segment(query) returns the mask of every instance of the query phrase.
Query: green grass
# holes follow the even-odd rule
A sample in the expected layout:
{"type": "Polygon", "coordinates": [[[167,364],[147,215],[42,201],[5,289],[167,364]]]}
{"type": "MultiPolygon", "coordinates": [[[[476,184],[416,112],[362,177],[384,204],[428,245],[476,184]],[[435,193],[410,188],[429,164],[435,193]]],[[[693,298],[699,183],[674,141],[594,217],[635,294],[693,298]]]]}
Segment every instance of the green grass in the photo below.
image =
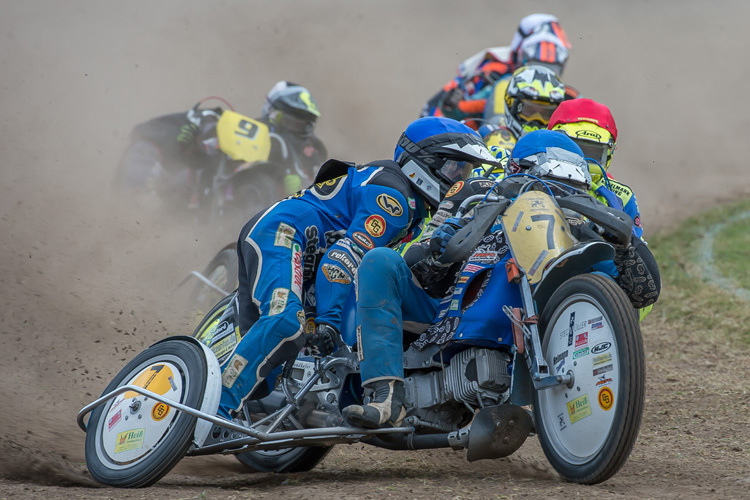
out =
{"type": "MultiPolygon", "coordinates": [[[[699,262],[698,249],[703,236],[707,230],[737,214],[750,211],[750,200],[724,206],[689,219],[674,230],[649,239],[649,244],[659,264],[662,280],[662,293],[651,315],[659,317],[669,326],[683,330],[685,335],[698,334],[697,338],[708,336],[718,339],[724,338],[750,346],[750,304],[732,293],[712,285],[704,278],[699,262]]],[[[720,232],[714,252],[715,258],[724,261],[720,264],[715,260],[716,268],[727,277],[738,276],[744,272],[744,282],[735,282],[737,286],[747,287],[748,252],[742,248],[747,248],[747,219],[740,224],[720,232]]]]}
{"type": "Polygon", "coordinates": [[[723,276],[731,278],[740,287],[750,290],[750,218],[746,218],[728,225],[716,235],[714,246],[714,255],[717,267],[723,276]]]}

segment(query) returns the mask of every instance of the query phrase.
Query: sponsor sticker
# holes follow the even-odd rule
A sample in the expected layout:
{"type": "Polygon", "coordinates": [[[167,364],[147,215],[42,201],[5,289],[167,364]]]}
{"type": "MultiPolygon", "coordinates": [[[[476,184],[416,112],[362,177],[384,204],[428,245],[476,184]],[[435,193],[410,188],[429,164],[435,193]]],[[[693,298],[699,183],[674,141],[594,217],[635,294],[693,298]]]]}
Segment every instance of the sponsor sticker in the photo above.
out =
{"type": "Polygon", "coordinates": [[[445,198],[448,198],[453,196],[460,192],[464,185],[464,181],[459,181],[451,187],[447,193],[446,192],[445,198]]]}
{"type": "Polygon", "coordinates": [[[112,416],[108,422],[108,430],[111,430],[115,425],[121,421],[122,415],[122,411],[120,408],[116,414],[112,416]]]}
{"type": "Polygon", "coordinates": [[[557,365],[560,361],[565,359],[568,355],[569,351],[567,350],[553,357],[553,364],[557,365]]]}
{"type": "Polygon", "coordinates": [[[575,359],[585,356],[589,354],[589,348],[587,347],[585,348],[574,351],[572,358],[575,359]]]}
{"type": "Polygon", "coordinates": [[[570,313],[569,323],[568,336],[567,345],[572,347],[574,336],[575,314],[575,310],[570,313]]]}
{"type": "Polygon", "coordinates": [[[333,249],[328,252],[328,257],[332,260],[342,265],[352,276],[356,275],[357,266],[351,256],[345,251],[336,249],[333,249]]]}
{"type": "Polygon", "coordinates": [[[170,410],[170,406],[160,402],[154,405],[151,412],[151,416],[154,421],[160,421],[164,419],[168,415],[170,410]]]}
{"type": "Polygon", "coordinates": [[[372,236],[376,238],[382,236],[385,232],[386,224],[385,220],[382,216],[378,215],[371,215],[365,220],[364,226],[367,232],[372,236]]]}
{"type": "Polygon", "coordinates": [[[594,318],[588,320],[588,324],[591,324],[597,322],[602,321],[603,317],[601,316],[594,318]]]}
{"type": "Polygon", "coordinates": [[[559,424],[559,429],[562,430],[566,429],[567,426],[564,418],[564,414],[562,413],[561,413],[557,415],[557,416],[559,424]]]}
{"type": "Polygon", "coordinates": [[[603,387],[599,390],[598,397],[598,402],[600,407],[605,411],[607,411],[611,409],[614,403],[614,396],[612,390],[608,387],[603,387]]]}
{"type": "Polygon", "coordinates": [[[584,332],[575,336],[575,346],[576,348],[587,345],[588,339],[588,332],[584,332]]]}
{"type": "Polygon", "coordinates": [[[224,356],[233,351],[237,343],[238,335],[228,335],[223,338],[217,341],[212,341],[210,347],[218,359],[220,359],[224,356]]]}
{"type": "Polygon", "coordinates": [[[323,273],[328,281],[333,283],[348,284],[352,283],[352,277],[345,271],[340,267],[336,265],[325,263],[321,267],[323,273]]]}
{"type": "MultiPolygon", "coordinates": [[[[593,356],[592,362],[593,366],[596,366],[604,364],[612,361],[612,354],[610,353],[605,353],[607,354],[598,355],[594,357],[593,356]]],[[[593,350],[592,348],[592,352],[593,354],[593,350]]]]}
{"type": "Polygon", "coordinates": [[[389,195],[385,194],[380,194],[376,199],[378,206],[391,216],[398,217],[403,214],[403,209],[399,202],[393,197],[389,195]]]}
{"type": "Polygon", "coordinates": [[[565,364],[565,359],[561,359],[559,363],[557,363],[555,367],[556,371],[556,373],[560,373],[564,368],[565,364]]]}
{"type": "Polygon", "coordinates": [[[462,284],[467,282],[469,278],[468,276],[461,276],[458,281],[459,284],[462,284]]]}
{"type": "Polygon", "coordinates": [[[306,321],[305,320],[305,313],[301,310],[297,312],[297,318],[300,324],[300,325],[304,326],[306,321]]]}
{"type": "Polygon", "coordinates": [[[485,268],[484,267],[477,265],[471,264],[469,264],[465,266],[463,271],[466,272],[473,273],[481,270],[485,268]]]}
{"type": "Polygon", "coordinates": [[[303,271],[303,263],[301,247],[296,241],[292,246],[292,285],[291,290],[301,301],[302,299],[303,271]]]}
{"type": "Polygon", "coordinates": [[[370,250],[374,248],[374,245],[371,239],[362,232],[354,232],[352,235],[352,239],[366,250],[370,250]]]}
{"type": "Polygon", "coordinates": [[[133,450],[142,449],[145,435],[145,428],[141,428],[122,432],[117,435],[114,453],[119,453],[133,450]]]}
{"type": "Polygon", "coordinates": [[[606,375],[602,375],[602,377],[596,382],[596,386],[599,387],[609,385],[613,380],[612,378],[608,378],[606,375]]]}
{"type": "Polygon", "coordinates": [[[409,207],[413,209],[416,209],[416,202],[415,198],[413,198],[409,197],[408,200],[409,207]]]}
{"type": "Polygon", "coordinates": [[[306,320],[305,329],[305,333],[309,334],[313,334],[315,331],[316,326],[314,318],[310,318],[306,320]]]}
{"type": "Polygon", "coordinates": [[[591,330],[595,330],[598,329],[603,328],[603,323],[602,321],[598,321],[591,324],[591,330]]]}
{"type": "Polygon", "coordinates": [[[582,419],[591,415],[592,413],[587,393],[567,403],[567,408],[571,424],[574,424],[582,419]]]}
{"type": "Polygon", "coordinates": [[[455,299],[451,301],[450,310],[458,310],[460,301],[457,299],[455,299]]]}
{"type": "Polygon", "coordinates": [[[613,364],[607,364],[607,365],[597,368],[593,370],[593,376],[597,376],[602,374],[613,370],[613,364]]]}
{"type": "Polygon", "coordinates": [[[609,342],[602,342],[600,343],[595,345],[591,350],[592,354],[599,354],[605,352],[610,349],[610,348],[612,344],[609,342]]]}
{"type": "Polygon", "coordinates": [[[269,315],[276,315],[281,313],[285,309],[289,296],[290,290],[282,288],[278,288],[273,290],[272,296],[269,309],[269,315]]]}
{"type": "Polygon", "coordinates": [[[274,246],[278,246],[282,247],[291,248],[295,234],[296,233],[295,229],[285,223],[281,222],[278,227],[275,236],[274,242],[274,246]]]}
{"type": "Polygon", "coordinates": [[[248,362],[245,358],[240,355],[235,353],[229,361],[222,375],[222,385],[227,388],[232,388],[236,380],[248,362]]]}

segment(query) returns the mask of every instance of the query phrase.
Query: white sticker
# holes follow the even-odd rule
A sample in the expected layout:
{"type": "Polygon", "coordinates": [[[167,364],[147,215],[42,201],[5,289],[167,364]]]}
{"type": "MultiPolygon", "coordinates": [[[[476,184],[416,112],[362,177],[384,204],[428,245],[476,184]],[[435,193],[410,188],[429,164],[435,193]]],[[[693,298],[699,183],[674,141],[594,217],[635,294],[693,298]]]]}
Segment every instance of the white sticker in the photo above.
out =
{"type": "Polygon", "coordinates": [[[289,295],[289,290],[282,288],[278,288],[273,290],[269,311],[269,316],[280,314],[286,307],[289,295]]]}
{"type": "Polygon", "coordinates": [[[228,363],[222,375],[222,385],[227,388],[232,388],[242,371],[249,362],[239,354],[235,353],[228,363]]]}

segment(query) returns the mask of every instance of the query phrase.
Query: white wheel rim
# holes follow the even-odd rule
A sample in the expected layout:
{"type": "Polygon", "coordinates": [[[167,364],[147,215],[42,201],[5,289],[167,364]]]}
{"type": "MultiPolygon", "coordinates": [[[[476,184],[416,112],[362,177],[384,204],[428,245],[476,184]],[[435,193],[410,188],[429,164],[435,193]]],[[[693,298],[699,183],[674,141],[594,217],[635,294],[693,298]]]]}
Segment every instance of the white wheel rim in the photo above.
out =
{"type": "Polygon", "coordinates": [[[604,447],[610,435],[618,407],[620,378],[618,348],[608,315],[599,304],[588,295],[578,294],[567,298],[558,308],[558,313],[550,321],[542,347],[544,356],[553,374],[573,372],[574,382],[572,388],[562,385],[539,391],[539,410],[550,444],[558,455],[569,463],[579,465],[591,461],[604,447]]]}
{"type": "MultiPolygon", "coordinates": [[[[129,391],[120,395],[106,405],[98,426],[97,451],[101,457],[106,457],[109,468],[120,469],[131,467],[147,457],[169,433],[179,412],[173,408],[143,395],[129,391]]],[[[183,402],[189,385],[188,372],[182,360],[174,356],[166,355],[157,361],[149,360],[138,367],[124,380],[122,385],[134,384],[176,402],[183,402]]]]}

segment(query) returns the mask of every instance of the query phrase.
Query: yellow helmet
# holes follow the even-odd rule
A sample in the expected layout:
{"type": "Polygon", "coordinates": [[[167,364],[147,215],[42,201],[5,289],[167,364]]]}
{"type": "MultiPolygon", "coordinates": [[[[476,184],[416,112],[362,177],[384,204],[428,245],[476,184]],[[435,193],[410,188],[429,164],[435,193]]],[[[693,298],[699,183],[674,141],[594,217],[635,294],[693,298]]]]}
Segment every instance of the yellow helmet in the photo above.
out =
{"type": "Polygon", "coordinates": [[[505,112],[506,124],[516,136],[520,137],[523,133],[542,128],[546,128],[553,113],[557,107],[565,98],[565,87],[552,70],[542,66],[531,65],[518,68],[511,77],[505,94],[505,112]]]}

